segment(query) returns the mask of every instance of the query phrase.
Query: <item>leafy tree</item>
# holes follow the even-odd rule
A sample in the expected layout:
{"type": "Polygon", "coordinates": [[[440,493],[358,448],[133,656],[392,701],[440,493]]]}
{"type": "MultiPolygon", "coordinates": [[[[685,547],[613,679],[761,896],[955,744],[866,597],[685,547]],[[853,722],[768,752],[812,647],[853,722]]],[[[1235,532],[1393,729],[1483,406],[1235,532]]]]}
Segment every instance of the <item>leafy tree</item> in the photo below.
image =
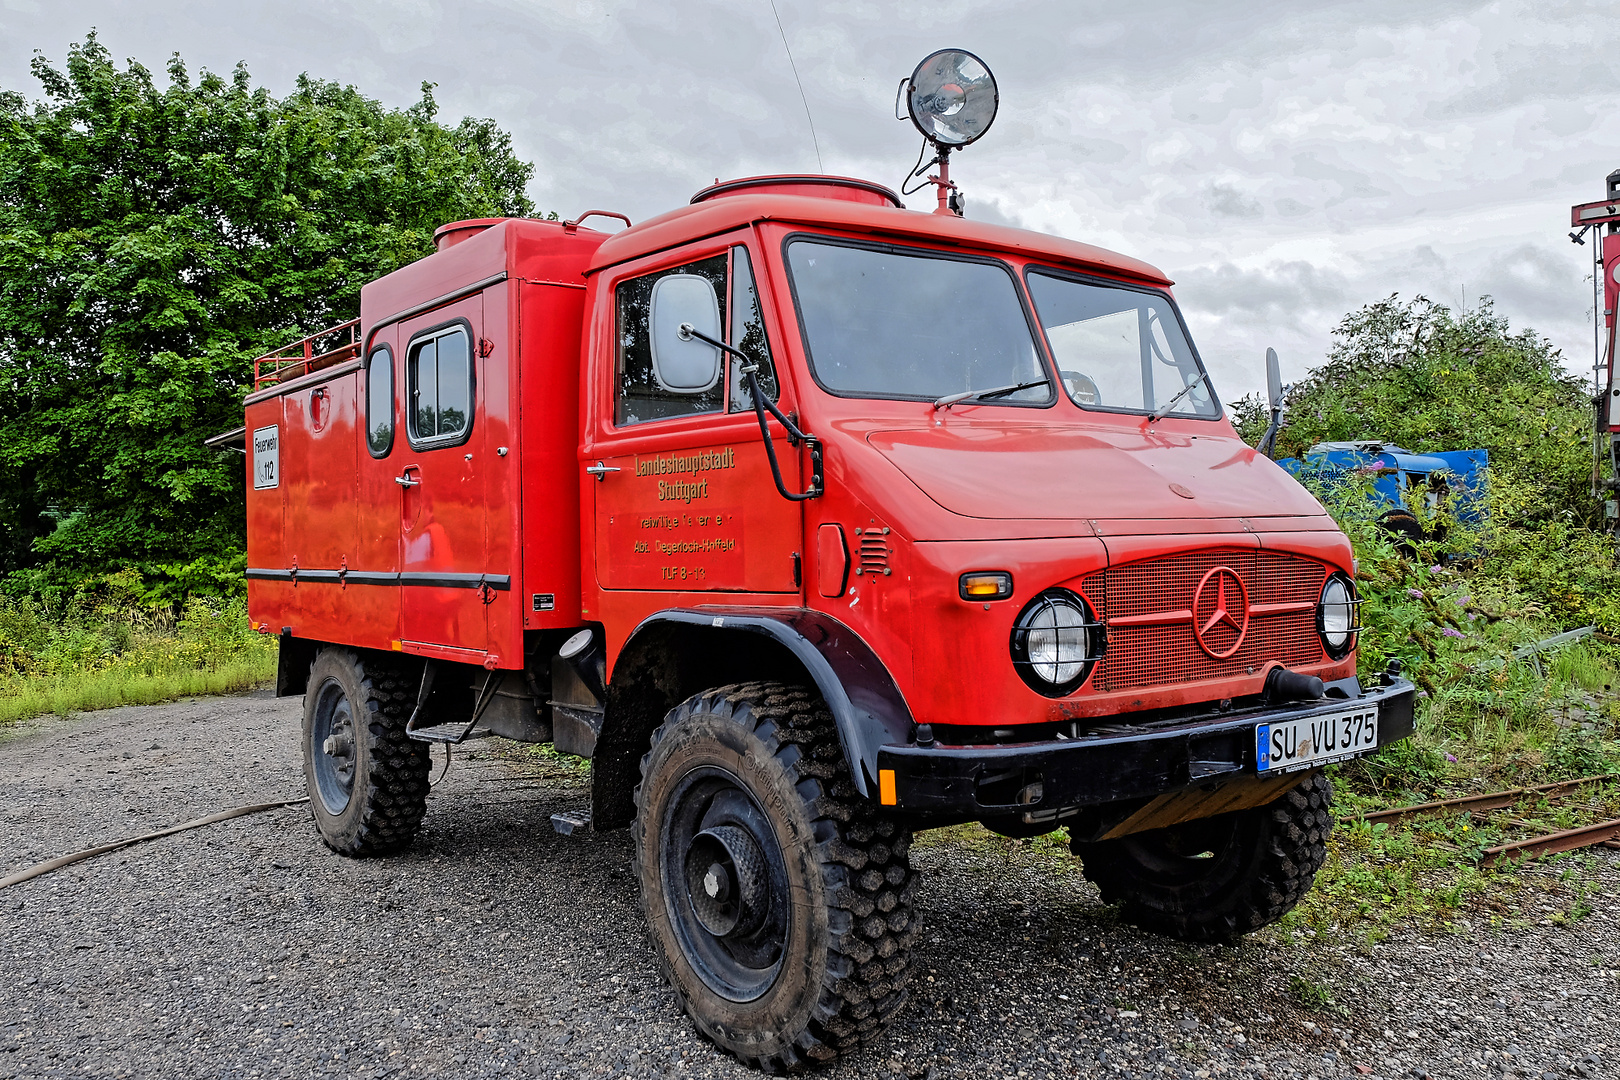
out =
{"type": "Polygon", "coordinates": [[[203,448],[202,438],[239,424],[253,356],[356,314],[361,284],[431,252],[433,228],[452,219],[531,213],[524,190],[533,167],[513,157],[509,136],[487,119],[438,124],[431,83],[410,109],[386,109],[354,88],[301,75],[292,94],[277,100],[239,65],[228,80],[206,71],[194,82],[177,54],[168,64],[166,89],[134,60],[120,70],[93,33],[72,48],[62,71],[37,54],[31,67],[45,94],[33,103],[14,91],[0,91],[0,572],[46,563],[59,571],[90,575],[133,564],[151,581],[192,585],[227,580],[243,549],[242,458],[203,448]]]}

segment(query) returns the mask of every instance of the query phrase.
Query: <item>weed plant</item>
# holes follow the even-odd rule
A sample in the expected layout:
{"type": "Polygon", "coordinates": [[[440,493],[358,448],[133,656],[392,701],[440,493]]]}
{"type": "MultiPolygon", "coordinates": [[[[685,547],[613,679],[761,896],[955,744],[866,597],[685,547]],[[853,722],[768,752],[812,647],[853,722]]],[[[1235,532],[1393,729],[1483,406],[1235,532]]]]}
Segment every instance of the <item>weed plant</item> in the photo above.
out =
{"type": "Polygon", "coordinates": [[[0,597],[0,727],[42,715],[68,713],[131,704],[149,704],[185,696],[242,690],[273,677],[277,656],[274,641],[251,630],[242,597],[192,597],[179,608],[141,603],[138,579],[133,574],[103,578],[96,587],[54,602],[37,596],[0,597]]]}

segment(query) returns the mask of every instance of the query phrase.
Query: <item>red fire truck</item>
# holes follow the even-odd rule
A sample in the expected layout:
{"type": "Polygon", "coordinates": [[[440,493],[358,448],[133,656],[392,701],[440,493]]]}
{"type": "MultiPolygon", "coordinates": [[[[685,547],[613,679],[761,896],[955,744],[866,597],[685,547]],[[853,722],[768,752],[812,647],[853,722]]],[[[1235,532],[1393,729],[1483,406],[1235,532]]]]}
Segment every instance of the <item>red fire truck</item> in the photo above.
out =
{"type": "Polygon", "coordinates": [[[1357,680],[1354,564],[1348,539],[1288,473],[1240,441],[1211,388],[1163,273],[1142,261],[1077,242],[964,219],[942,168],[939,213],[909,212],[885,186],[829,176],[767,176],[713,185],[679,209],[607,236],[576,221],[476,220],[443,226],[435,253],[365,286],[359,320],[262,361],[246,405],[250,616],[280,639],[279,695],[304,694],[303,752],[314,817],[324,842],[343,855],[381,855],[409,844],[425,812],[430,744],[488,732],[592,759],[591,829],[631,828],[646,921],[664,971],[696,1026],[725,1050],[767,1070],[797,1070],[870,1040],[904,1002],[916,927],[908,849],[915,830],[974,820],[1011,837],[1065,829],[1086,873],[1131,921],[1190,940],[1230,939],[1273,921],[1296,904],[1323,860],[1332,790],[1321,768],[1410,734],[1413,688],[1393,670],[1366,686],[1357,680]]]}

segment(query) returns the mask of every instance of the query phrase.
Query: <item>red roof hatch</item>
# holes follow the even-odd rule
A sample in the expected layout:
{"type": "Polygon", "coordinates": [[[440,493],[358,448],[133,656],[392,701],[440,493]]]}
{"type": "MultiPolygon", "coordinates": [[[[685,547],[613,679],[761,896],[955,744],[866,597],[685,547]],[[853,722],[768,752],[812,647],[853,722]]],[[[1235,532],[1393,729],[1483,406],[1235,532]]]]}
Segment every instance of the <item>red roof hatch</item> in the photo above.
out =
{"type": "Polygon", "coordinates": [[[721,197],[752,194],[779,194],[825,198],[881,206],[903,207],[900,198],[893,190],[873,182],[852,178],[812,174],[789,174],[744,178],[715,184],[699,191],[689,200],[694,204],[721,197]]]}
{"type": "Polygon", "coordinates": [[[470,219],[448,223],[439,227],[434,234],[434,240],[437,251],[442,251],[468,240],[478,233],[492,226],[502,223],[507,218],[487,218],[485,219],[470,219]]]}

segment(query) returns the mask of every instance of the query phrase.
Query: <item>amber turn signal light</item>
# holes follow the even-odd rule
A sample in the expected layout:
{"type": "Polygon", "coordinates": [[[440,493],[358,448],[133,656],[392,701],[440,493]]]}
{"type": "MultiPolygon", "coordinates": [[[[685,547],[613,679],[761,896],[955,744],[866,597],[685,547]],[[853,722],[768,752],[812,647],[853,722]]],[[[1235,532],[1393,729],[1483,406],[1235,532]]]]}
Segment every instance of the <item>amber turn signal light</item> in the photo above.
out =
{"type": "Polygon", "coordinates": [[[1004,599],[1011,597],[1013,593],[1013,582],[1011,574],[1004,572],[972,572],[961,575],[959,586],[960,596],[966,601],[984,601],[1004,599]]]}

